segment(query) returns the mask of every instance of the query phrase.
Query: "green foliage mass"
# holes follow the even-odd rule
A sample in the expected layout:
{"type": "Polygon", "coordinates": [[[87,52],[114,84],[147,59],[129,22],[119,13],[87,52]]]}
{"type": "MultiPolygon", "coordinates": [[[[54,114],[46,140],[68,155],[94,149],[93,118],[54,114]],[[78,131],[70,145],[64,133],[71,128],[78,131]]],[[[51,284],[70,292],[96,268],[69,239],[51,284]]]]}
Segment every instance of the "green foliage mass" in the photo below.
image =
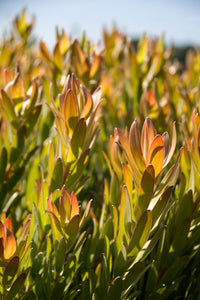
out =
{"type": "Polygon", "coordinates": [[[0,41],[0,240],[0,298],[5,300],[22,299],[81,299],[103,300],[154,299],[199,299],[200,266],[200,116],[198,112],[200,101],[200,49],[189,50],[183,63],[176,59],[172,48],[165,48],[163,37],[153,40],[144,35],[138,42],[133,44],[130,39],[115,28],[110,32],[103,30],[103,48],[92,45],[83,34],[82,40],[73,40],[63,31],[56,30],[56,44],[51,52],[43,41],[38,42],[33,36],[34,20],[28,21],[25,10],[14,19],[12,32],[0,41]]]}

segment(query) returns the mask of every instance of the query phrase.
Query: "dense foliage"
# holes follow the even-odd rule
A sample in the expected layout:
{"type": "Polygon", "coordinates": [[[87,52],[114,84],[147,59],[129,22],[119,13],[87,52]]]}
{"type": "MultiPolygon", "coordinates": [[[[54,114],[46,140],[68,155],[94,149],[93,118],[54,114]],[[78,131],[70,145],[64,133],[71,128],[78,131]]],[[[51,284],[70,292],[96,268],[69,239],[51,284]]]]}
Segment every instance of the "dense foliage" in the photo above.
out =
{"type": "Polygon", "coordinates": [[[184,66],[173,57],[173,49],[164,47],[163,38],[152,40],[144,35],[135,47],[127,37],[116,30],[102,32],[104,44],[100,50],[83,36],[81,40],[73,40],[63,32],[56,31],[56,42],[53,52],[49,50],[44,42],[37,43],[32,34],[35,20],[27,21],[25,10],[14,20],[12,32],[0,41],[0,180],[0,299],[10,300],[15,299],[90,299],[94,300],[129,299],[200,299],[200,135],[200,116],[198,112],[200,100],[200,53],[198,49],[188,52],[184,66]]]}

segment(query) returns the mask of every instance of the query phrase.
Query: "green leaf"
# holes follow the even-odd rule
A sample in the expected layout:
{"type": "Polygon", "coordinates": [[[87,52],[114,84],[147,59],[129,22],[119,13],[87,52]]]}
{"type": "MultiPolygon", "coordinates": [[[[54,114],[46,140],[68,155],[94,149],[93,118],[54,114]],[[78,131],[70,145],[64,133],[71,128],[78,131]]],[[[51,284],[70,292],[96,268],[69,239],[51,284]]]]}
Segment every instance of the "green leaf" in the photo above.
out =
{"type": "Polygon", "coordinates": [[[142,215],[136,224],[135,228],[128,247],[128,257],[131,257],[136,255],[144,245],[148,238],[151,227],[152,219],[152,214],[151,210],[146,210],[142,215]]]}
{"type": "Polygon", "coordinates": [[[6,298],[8,300],[13,300],[14,298],[21,289],[23,288],[25,280],[26,280],[27,274],[25,273],[21,273],[14,282],[9,291],[6,298]]]}
{"type": "Polygon", "coordinates": [[[70,145],[67,158],[67,163],[71,164],[75,162],[78,158],[82,150],[82,147],[84,142],[86,131],[86,123],[84,119],[80,119],[77,124],[73,133],[73,134],[70,145]]]}
{"type": "Polygon", "coordinates": [[[18,122],[17,114],[16,114],[14,106],[12,102],[6,92],[2,89],[1,88],[1,93],[2,97],[3,105],[9,120],[12,125],[15,129],[17,129],[19,125],[18,122]]]}
{"type": "Polygon", "coordinates": [[[159,229],[153,236],[150,241],[150,243],[149,243],[147,248],[145,249],[144,254],[142,257],[142,261],[143,260],[149,255],[156,245],[157,243],[160,239],[163,234],[163,232],[166,228],[166,226],[164,226],[160,228],[159,229]]]}
{"type": "Polygon", "coordinates": [[[145,209],[147,209],[150,202],[152,198],[154,186],[155,178],[155,173],[154,168],[152,165],[148,165],[145,170],[142,177],[141,184],[139,188],[138,196],[134,207],[134,215],[136,219],[137,220],[141,215],[145,209]]]}
{"type": "Polygon", "coordinates": [[[17,73],[14,80],[12,87],[12,98],[15,104],[22,102],[24,100],[25,94],[24,87],[22,79],[20,75],[20,73],[17,73]]]}
{"type": "Polygon", "coordinates": [[[65,121],[67,128],[68,133],[71,138],[72,136],[78,121],[78,110],[76,101],[74,93],[71,89],[69,89],[66,94],[64,100],[64,115],[65,121]]]}
{"type": "Polygon", "coordinates": [[[64,265],[66,253],[66,248],[67,250],[66,245],[65,239],[63,236],[59,242],[56,255],[56,269],[57,273],[61,273],[60,272],[62,269],[64,265]]]}
{"type": "Polygon", "coordinates": [[[177,206],[176,221],[176,227],[179,227],[180,225],[185,219],[190,218],[192,217],[194,206],[193,197],[193,193],[191,189],[190,188],[184,195],[182,199],[180,199],[179,204],[178,208],[177,206]]]}
{"type": "Polygon", "coordinates": [[[66,187],[69,192],[72,192],[77,182],[80,178],[85,168],[89,157],[90,151],[90,149],[86,149],[83,153],[82,152],[74,167],[72,171],[71,169],[71,174],[68,176],[66,184],[66,187]]]}
{"type": "Polygon", "coordinates": [[[53,172],[53,176],[51,180],[50,190],[49,192],[51,193],[55,191],[56,189],[60,189],[62,187],[63,175],[63,163],[61,158],[59,157],[58,157],[55,164],[53,172]]]}
{"type": "Polygon", "coordinates": [[[30,134],[32,131],[39,117],[42,107],[42,105],[38,104],[37,106],[33,107],[33,108],[27,115],[26,119],[27,131],[27,135],[31,135],[30,134]]]}
{"type": "Polygon", "coordinates": [[[173,262],[169,267],[164,273],[160,280],[161,284],[162,283],[167,285],[172,283],[171,282],[176,279],[177,280],[179,275],[180,276],[183,272],[183,271],[187,266],[190,261],[190,257],[188,256],[184,256],[180,257],[177,257],[175,261],[173,261],[173,262]]]}
{"type": "Polygon", "coordinates": [[[129,198],[128,193],[126,186],[123,186],[121,196],[120,212],[119,223],[119,230],[123,241],[128,241],[131,235],[131,225],[132,221],[131,210],[131,206],[129,198]]]}
{"type": "Polygon", "coordinates": [[[74,241],[77,235],[79,228],[80,219],[80,215],[78,214],[74,216],[70,221],[65,231],[65,232],[67,235],[67,250],[69,250],[73,244],[74,241]]]}
{"type": "Polygon", "coordinates": [[[126,292],[130,290],[130,288],[135,286],[136,284],[144,274],[152,265],[153,264],[149,264],[147,265],[143,262],[139,262],[135,264],[134,265],[134,266],[127,271],[124,277],[125,277],[123,281],[123,291],[124,289],[123,298],[126,294],[126,292]]]}
{"type": "Polygon", "coordinates": [[[123,285],[122,279],[120,277],[116,277],[111,284],[109,288],[108,295],[107,294],[106,300],[120,300],[121,298],[121,296],[123,285]]]}
{"type": "Polygon", "coordinates": [[[168,187],[170,188],[167,188],[155,205],[152,210],[152,227],[154,227],[157,223],[165,211],[165,209],[167,206],[167,205],[169,202],[170,197],[173,187],[168,187]]]}
{"type": "Polygon", "coordinates": [[[10,280],[12,280],[17,272],[19,264],[19,258],[18,256],[14,256],[8,263],[3,274],[3,281],[2,279],[3,285],[7,285],[8,284],[10,280]]]}
{"type": "Polygon", "coordinates": [[[183,250],[184,252],[184,249],[187,244],[189,231],[190,231],[190,226],[191,222],[190,219],[185,219],[181,225],[175,232],[175,234],[173,242],[173,247],[174,251],[178,254],[183,250]]]}
{"type": "Polygon", "coordinates": [[[0,183],[2,183],[4,179],[5,175],[5,173],[7,165],[7,161],[8,157],[6,148],[3,146],[1,150],[0,165],[0,183]]]}
{"type": "Polygon", "coordinates": [[[120,183],[118,178],[115,172],[112,173],[112,174],[110,186],[110,198],[111,204],[117,207],[119,206],[120,200],[120,183]]]}
{"type": "Polygon", "coordinates": [[[61,71],[63,70],[63,59],[62,55],[60,51],[59,43],[57,43],[54,49],[53,59],[55,64],[57,68],[61,71]]]}
{"type": "Polygon", "coordinates": [[[116,258],[114,262],[114,276],[123,276],[124,272],[125,273],[127,266],[128,261],[127,260],[127,255],[125,246],[122,243],[122,247],[121,250],[116,258]]]}

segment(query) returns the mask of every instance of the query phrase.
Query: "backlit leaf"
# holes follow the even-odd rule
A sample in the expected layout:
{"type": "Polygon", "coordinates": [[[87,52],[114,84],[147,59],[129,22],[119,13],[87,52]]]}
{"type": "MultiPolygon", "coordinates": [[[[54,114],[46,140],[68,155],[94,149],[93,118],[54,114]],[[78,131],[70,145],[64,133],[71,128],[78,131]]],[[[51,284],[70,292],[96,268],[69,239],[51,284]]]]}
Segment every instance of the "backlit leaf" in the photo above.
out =
{"type": "Polygon", "coordinates": [[[130,257],[135,256],[144,245],[148,238],[151,227],[152,217],[152,213],[150,210],[146,210],[142,215],[136,224],[135,228],[128,247],[128,256],[130,257]]]}
{"type": "Polygon", "coordinates": [[[74,94],[74,92],[70,89],[69,89],[66,94],[64,100],[64,115],[67,128],[69,136],[71,137],[78,121],[78,112],[76,100],[74,94]]]}
{"type": "Polygon", "coordinates": [[[139,128],[137,120],[135,120],[132,124],[130,130],[129,139],[130,147],[132,154],[133,157],[137,165],[141,172],[143,172],[145,168],[144,158],[143,157],[141,145],[140,139],[139,128]]]}
{"type": "Polygon", "coordinates": [[[68,153],[67,162],[70,163],[74,163],[77,159],[79,156],[81,152],[85,137],[86,129],[86,123],[84,119],[80,119],[76,126],[75,130],[74,130],[70,145],[68,153]]]}
{"type": "Polygon", "coordinates": [[[83,86],[81,86],[83,92],[85,103],[80,117],[83,118],[87,118],[91,112],[93,108],[93,100],[91,95],[87,89],[83,86]]]}
{"type": "Polygon", "coordinates": [[[13,256],[16,250],[16,241],[14,236],[10,230],[5,227],[4,226],[5,236],[5,244],[4,255],[5,259],[8,259],[13,256]]]}
{"type": "Polygon", "coordinates": [[[150,146],[147,160],[147,164],[152,164],[154,168],[155,172],[155,179],[159,175],[163,167],[164,155],[165,154],[164,145],[162,138],[160,135],[157,135],[152,142],[150,146]]]}
{"type": "Polygon", "coordinates": [[[25,96],[25,94],[23,82],[21,77],[19,73],[18,72],[14,80],[12,87],[12,98],[14,101],[14,103],[18,103],[23,101],[25,96]]]}

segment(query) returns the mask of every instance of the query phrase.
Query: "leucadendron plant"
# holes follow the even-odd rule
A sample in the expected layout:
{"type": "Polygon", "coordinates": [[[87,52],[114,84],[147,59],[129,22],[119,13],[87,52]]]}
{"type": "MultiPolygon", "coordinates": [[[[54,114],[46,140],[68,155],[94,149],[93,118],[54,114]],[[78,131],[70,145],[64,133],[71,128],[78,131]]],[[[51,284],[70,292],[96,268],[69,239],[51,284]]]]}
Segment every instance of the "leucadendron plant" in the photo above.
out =
{"type": "Polygon", "coordinates": [[[144,35],[137,41],[133,41],[115,28],[111,32],[104,30],[103,45],[92,45],[85,35],[75,40],[63,30],[57,28],[55,44],[50,51],[44,41],[39,41],[32,35],[35,19],[29,20],[25,10],[15,18],[11,32],[0,40],[0,220],[0,298],[4,300],[30,299],[99,300],[128,300],[199,299],[200,265],[200,192],[199,188],[200,172],[200,133],[199,103],[200,49],[189,50],[184,63],[173,56],[173,47],[165,47],[163,38],[152,39],[144,35]]]}
{"type": "MultiPolygon", "coordinates": [[[[58,242],[64,237],[66,244],[66,251],[69,251],[72,246],[75,239],[80,229],[83,225],[88,214],[89,213],[92,200],[89,201],[82,217],[82,219],[80,215],[80,211],[78,202],[76,196],[73,191],[70,196],[66,189],[64,185],[60,192],[59,203],[59,211],[53,201],[54,195],[55,194],[51,194],[48,200],[48,210],[46,211],[49,215],[51,224],[51,228],[55,247],[56,247],[58,242]]],[[[57,194],[57,192],[54,193],[57,194]]]]}
{"type": "Polygon", "coordinates": [[[0,219],[0,275],[1,273],[0,282],[1,280],[0,288],[0,292],[2,299],[14,299],[15,296],[21,292],[21,296],[24,292],[24,283],[26,279],[29,270],[28,265],[30,254],[30,249],[31,243],[27,243],[29,231],[30,223],[30,216],[24,221],[23,225],[19,230],[17,240],[15,237],[13,231],[13,227],[11,219],[8,216],[6,219],[6,214],[2,212],[0,219]]]}

